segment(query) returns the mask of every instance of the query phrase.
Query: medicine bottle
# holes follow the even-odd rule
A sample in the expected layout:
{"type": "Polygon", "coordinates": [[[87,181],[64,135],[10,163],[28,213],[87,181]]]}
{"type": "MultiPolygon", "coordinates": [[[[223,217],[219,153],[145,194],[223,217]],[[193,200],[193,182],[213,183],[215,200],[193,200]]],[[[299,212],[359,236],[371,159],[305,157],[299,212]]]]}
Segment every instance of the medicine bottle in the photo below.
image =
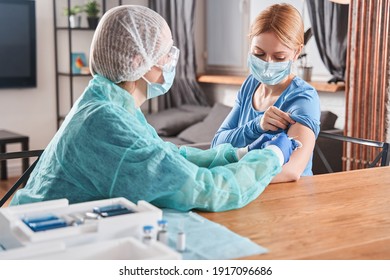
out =
{"type": "Polygon", "coordinates": [[[168,234],[167,230],[168,224],[166,220],[162,219],[163,220],[159,220],[158,223],[159,229],[157,235],[157,240],[163,243],[163,244],[168,245],[168,234]]]}
{"type": "Polygon", "coordinates": [[[152,240],[152,234],[153,226],[147,225],[143,227],[143,243],[148,245],[151,244],[152,240]]]}
{"type": "Polygon", "coordinates": [[[177,235],[176,247],[177,251],[182,252],[184,252],[186,249],[186,237],[184,232],[179,232],[177,235]]]}

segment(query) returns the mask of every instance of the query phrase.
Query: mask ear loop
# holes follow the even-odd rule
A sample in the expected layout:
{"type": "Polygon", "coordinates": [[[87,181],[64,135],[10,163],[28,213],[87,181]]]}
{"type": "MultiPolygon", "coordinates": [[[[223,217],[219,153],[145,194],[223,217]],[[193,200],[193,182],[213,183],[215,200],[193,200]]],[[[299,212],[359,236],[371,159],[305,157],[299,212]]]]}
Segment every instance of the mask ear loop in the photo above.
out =
{"type": "Polygon", "coordinates": [[[291,65],[291,73],[295,75],[298,75],[298,68],[297,61],[293,61],[291,65]]]}
{"type": "Polygon", "coordinates": [[[300,53],[299,50],[295,50],[294,58],[293,58],[291,66],[291,73],[298,76],[299,73],[298,68],[299,67],[298,64],[299,59],[298,58],[300,54],[301,50],[302,52],[303,45],[300,45],[301,49],[300,53]],[[295,58],[296,56],[296,59],[293,59],[295,58]]]}
{"type": "Polygon", "coordinates": [[[143,76],[141,77],[147,84],[151,85],[152,83],[143,76]]]}

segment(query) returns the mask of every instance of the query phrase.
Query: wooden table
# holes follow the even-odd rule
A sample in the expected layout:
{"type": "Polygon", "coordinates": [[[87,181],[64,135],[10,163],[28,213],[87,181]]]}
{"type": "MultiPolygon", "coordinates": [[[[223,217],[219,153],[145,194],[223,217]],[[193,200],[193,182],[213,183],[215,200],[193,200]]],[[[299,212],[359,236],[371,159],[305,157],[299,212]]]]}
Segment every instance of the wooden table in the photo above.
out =
{"type": "Polygon", "coordinates": [[[390,259],[390,166],[367,169],[301,178],[298,182],[275,184],[269,185],[260,197],[242,209],[218,213],[200,213],[205,217],[212,221],[222,224],[236,233],[248,238],[269,250],[268,254],[252,256],[246,259],[390,259]]]}
{"type": "MultiPolygon", "coordinates": [[[[6,145],[8,144],[19,143],[21,144],[21,150],[24,151],[28,151],[29,149],[29,137],[24,135],[20,135],[20,134],[5,130],[0,130],[0,153],[6,153],[6,145]]],[[[4,161],[0,161],[1,179],[2,180],[6,180],[8,179],[7,172],[7,163],[5,159],[4,161]]],[[[26,171],[29,166],[29,159],[27,158],[23,158],[25,159],[22,159],[23,168],[23,172],[26,171]]]]}

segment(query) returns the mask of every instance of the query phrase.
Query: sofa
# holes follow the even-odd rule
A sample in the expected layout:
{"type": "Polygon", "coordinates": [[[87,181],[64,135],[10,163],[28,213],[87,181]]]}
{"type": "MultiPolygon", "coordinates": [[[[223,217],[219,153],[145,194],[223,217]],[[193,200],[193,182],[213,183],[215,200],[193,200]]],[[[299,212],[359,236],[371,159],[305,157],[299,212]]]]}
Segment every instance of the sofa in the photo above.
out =
{"type": "Polygon", "coordinates": [[[209,147],[213,137],[223,121],[231,110],[231,107],[224,105],[220,103],[216,103],[213,107],[209,107],[192,105],[183,105],[179,107],[166,110],[157,113],[146,115],[146,118],[151,125],[155,128],[160,137],[166,141],[169,141],[177,145],[189,145],[203,147],[209,147]]]}
{"type": "MultiPolygon", "coordinates": [[[[219,103],[215,103],[213,107],[208,107],[192,105],[183,105],[179,107],[166,110],[157,113],[146,115],[148,121],[156,130],[160,137],[166,141],[169,141],[179,146],[184,145],[197,147],[203,149],[209,148],[213,137],[223,121],[231,110],[231,107],[219,103]]],[[[334,173],[342,170],[341,169],[342,143],[336,140],[328,139],[319,137],[316,143],[326,157],[334,173]]],[[[322,111],[320,121],[320,130],[325,132],[342,134],[343,131],[334,127],[335,123],[337,119],[337,115],[329,111],[322,111]]],[[[313,155],[313,174],[319,174],[328,173],[325,165],[319,155],[316,148],[313,155]]]]}

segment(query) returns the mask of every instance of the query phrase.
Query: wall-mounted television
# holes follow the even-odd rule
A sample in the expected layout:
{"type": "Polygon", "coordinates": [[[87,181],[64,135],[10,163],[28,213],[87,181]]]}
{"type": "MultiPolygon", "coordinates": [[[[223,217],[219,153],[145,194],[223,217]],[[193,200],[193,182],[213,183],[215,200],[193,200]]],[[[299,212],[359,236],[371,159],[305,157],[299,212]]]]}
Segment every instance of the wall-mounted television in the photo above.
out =
{"type": "Polygon", "coordinates": [[[36,87],[36,78],[37,74],[36,65],[36,29],[35,6],[35,1],[29,0],[0,0],[0,88],[15,88],[36,87]]]}

